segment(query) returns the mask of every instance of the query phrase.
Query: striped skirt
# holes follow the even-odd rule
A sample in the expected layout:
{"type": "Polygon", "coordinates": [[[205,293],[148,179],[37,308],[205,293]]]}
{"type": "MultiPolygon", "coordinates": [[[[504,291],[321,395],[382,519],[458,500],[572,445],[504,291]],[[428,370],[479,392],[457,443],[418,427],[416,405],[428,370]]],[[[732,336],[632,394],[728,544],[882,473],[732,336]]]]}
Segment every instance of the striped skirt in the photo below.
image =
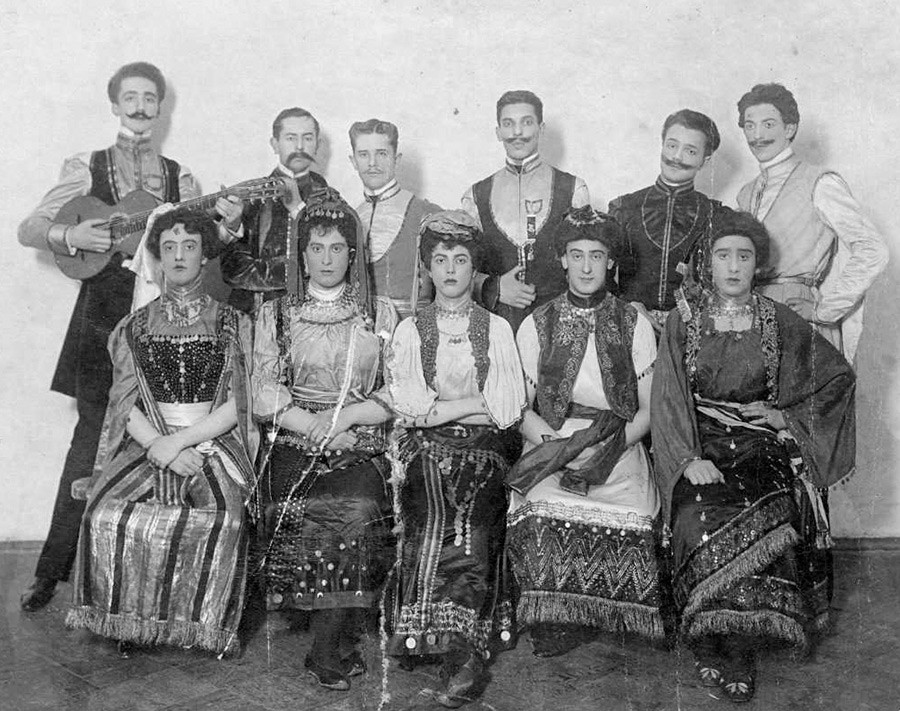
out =
{"type": "Polygon", "coordinates": [[[234,457],[225,438],[202,445],[206,458],[202,474],[187,479],[160,472],[148,462],[143,451],[133,442],[115,458],[99,482],[95,485],[82,522],[75,585],[74,604],[65,621],[70,628],[84,628],[109,638],[144,644],[168,644],[186,647],[194,646],[218,653],[238,650],[237,630],[243,606],[247,561],[247,538],[244,517],[243,490],[234,457]]]}

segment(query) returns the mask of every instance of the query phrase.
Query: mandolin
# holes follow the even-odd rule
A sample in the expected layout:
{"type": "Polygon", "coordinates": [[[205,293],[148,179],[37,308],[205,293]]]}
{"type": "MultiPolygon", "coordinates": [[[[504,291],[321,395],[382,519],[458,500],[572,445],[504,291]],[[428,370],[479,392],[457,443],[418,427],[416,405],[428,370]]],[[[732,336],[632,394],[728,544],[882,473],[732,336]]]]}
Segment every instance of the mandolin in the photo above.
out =
{"type": "MultiPolygon", "coordinates": [[[[95,252],[79,250],[73,255],[55,254],[55,261],[62,272],[70,278],[81,280],[88,279],[100,273],[117,251],[129,256],[133,256],[139,244],[151,212],[160,204],[159,200],[148,192],[137,190],[127,194],[117,205],[109,205],[93,196],[77,197],[65,204],[59,211],[53,222],[75,226],[87,219],[107,219],[100,227],[109,227],[112,241],[111,248],[104,252],[95,252]]],[[[234,195],[246,202],[274,199],[284,195],[287,189],[283,179],[279,177],[267,177],[246,181],[216,193],[195,198],[180,202],[175,206],[208,211],[213,208],[218,198],[234,195]]]]}

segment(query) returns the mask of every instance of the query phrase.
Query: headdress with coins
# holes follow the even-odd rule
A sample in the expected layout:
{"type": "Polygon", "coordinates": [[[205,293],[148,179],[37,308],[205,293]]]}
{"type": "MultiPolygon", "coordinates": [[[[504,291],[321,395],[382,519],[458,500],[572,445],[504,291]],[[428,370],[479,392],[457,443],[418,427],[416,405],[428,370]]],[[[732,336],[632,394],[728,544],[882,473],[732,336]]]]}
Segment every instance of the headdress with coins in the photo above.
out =
{"type": "Polygon", "coordinates": [[[354,257],[349,266],[345,279],[356,295],[360,311],[367,320],[374,318],[365,231],[355,210],[345,201],[336,189],[325,187],[312,193],[296,219],[296,250],[288,254],[287,277],[287,292],[302,297],[306,291],[303,282],[299,277],[299,269],[303,251],[308,243],[311,231],[314,226],[334,227],[347,239],[348,247],[354,251],[354,257]]]}

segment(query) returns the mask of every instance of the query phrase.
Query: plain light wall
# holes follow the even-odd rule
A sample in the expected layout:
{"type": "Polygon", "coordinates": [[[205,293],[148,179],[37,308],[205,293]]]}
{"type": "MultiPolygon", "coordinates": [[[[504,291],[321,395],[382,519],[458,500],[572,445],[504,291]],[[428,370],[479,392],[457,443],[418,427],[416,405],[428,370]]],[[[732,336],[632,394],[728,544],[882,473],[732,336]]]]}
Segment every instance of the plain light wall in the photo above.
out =
{"type": "MultiPolygon", "coordinates": [[[[736,123],[736,101],[753,83],[778,80],[794,91],[802,111],[797,151],[840,171],[897,254],[898,137],[898,10],[892,2],[869,2],[855,8],[836,0],[743,3],[700,0],[662,3],[600,2],[469,1],[287,2],[81,2],[74,4],[0,1],[0,79],[5,92],[0,119],[0,225],[6,246],[0,253],[0,396],[0,540],[42,540],[75,418],[73,402],[48,388],[78,287],[55,269],[47,255],[17,245],[16,227],[54,182],[65,156],[110,145],[118,128],[104,91],[109,76],[119,65],[142,58],[160,65],[169,82],[163,120],[156,132],[166,154],[192,168],[206,192],[269,172],[274,162],[268,141],[272,119],[279,109],[296,104],[311,109],[321,122],[325,146],[318,169],[354,204],[362,197],[359,182],[348,161],[347,127],[354,121],[378,115],[400,126],[401,180],[424,196],[452,208],[468,185],[500,167],[504,154],[494,135],[494,103],[503,90],[529,87],[545,100],[544,153],[555,164],[587,179],[594,205],[604,209],[611,197],[649,185],[657,175],[661,124],[669,112],[686,106],[708,113],[719,125],[724,143],[698,181],[699,188],[728,203],[757,170],[736,123]]],[[[894,315],[898,278],[894,263],[870,292],[858,365],[858,475],[832,496],[836,533],[851,536],[900,536],[898,328],[894,315]]]]}

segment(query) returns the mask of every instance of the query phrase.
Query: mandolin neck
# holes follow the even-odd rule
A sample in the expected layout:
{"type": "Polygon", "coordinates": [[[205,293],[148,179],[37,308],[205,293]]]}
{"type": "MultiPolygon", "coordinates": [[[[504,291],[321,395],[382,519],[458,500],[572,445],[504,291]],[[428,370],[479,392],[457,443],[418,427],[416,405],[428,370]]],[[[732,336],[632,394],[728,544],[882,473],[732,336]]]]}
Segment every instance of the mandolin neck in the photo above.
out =
{"type": "MultiPolygon", "coordinates": [[[[152,210],[149,210],[131,215],[111,218],[109,226],[113,239],[120,239],[145,229],[152,210]]],[[[218,198],[227,196],[229,191],[221,191],[216,193],[190,199],[177,204],[177,208],[183,208],[203,210],[208,210],[213,208],[218,198]]]]}

